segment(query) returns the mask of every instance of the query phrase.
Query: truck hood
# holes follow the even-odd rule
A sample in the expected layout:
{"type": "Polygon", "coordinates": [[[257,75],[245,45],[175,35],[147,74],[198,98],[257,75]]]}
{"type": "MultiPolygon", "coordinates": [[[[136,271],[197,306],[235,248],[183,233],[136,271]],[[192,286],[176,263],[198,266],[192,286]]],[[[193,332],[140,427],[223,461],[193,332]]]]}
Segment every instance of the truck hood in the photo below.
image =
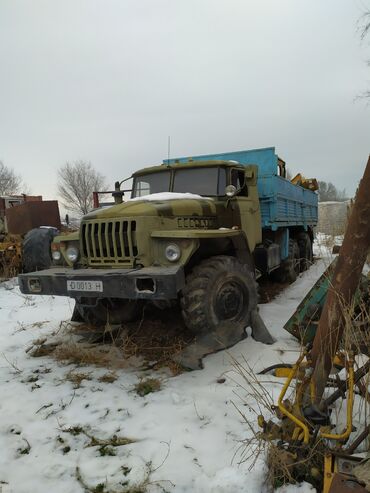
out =
{"type": "Polygon", "coordinates": [[[132,199],[124,203],[93,211],[84,216],[83,220],[106,219],[110,219],[122,217],[153,216],[166,217],[199,215],[200,216],[212,216],[216,215],[216,202],[211,198],[207,198],[191,194],[163,193],[150,195],[143,198],[132,199]]]}

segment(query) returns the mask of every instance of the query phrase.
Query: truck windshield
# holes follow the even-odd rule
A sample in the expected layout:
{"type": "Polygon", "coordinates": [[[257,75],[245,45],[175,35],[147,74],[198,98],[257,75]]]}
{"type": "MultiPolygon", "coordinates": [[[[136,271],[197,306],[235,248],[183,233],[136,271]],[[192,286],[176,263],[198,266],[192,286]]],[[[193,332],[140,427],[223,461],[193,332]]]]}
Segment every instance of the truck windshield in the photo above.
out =
{"type": "Polygon", "coordinates": [[[132,196],[135,197],[140,197],[151,194],[165,192],[169,192],[170,180],[170,171],[163,171],[165,172],[151,173],[135,177],[132,196]]]}
{"type": "Polygon", "coordinates": [[[141,197],[151,194],[172,191],[178,193],[190,193],[206,196],[225,195],[226,179],[226,169],[219,167],[190,168],[144,174],[140,176],[135,176],[133,188],[132,197],[141,197]],[[172,190],[170,190],[170,177],[172,171],[174,173],[172,190]]]}
{"type": "Polygon", "coordinates": [[[174,175],[173,192],[189,192],[205,196],[225,195],[226,177],[226,173],[224,168],[216,167],[205,167],[203,168],[193,168],[176,170],[174,175]]]}

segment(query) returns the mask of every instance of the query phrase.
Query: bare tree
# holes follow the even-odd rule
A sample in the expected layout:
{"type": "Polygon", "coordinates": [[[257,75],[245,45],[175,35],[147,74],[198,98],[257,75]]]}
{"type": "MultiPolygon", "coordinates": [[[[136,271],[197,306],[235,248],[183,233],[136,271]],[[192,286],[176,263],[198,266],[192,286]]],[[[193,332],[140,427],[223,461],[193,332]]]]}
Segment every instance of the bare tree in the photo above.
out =
{"type": "Polygon", "coordinates": [[[22,186],[22,180],[20,176],[15,173],[13,169],[8,167],[4,165],[2,161],[0,161],[0,195],[10,195],[19,193],[22,186]]]}
{"type": "MultiPolygon", "coordinates": [[[[362,42],[370,33],[370,9],[365,11],[361,18],[359,22],[360,35],[362,42]]],[[[370,98],[370,90],[367,90],[361,95],[366,98],[370,98]]],[[[370,60],[367,61],[368,65],[370,66],[370,60]]]]}
{"type": "Polygon", "coordinates": [[[68,210],[80,214],[85,214],[93,209],[93,202],[92,191],[102,191],[106,190],[105,179],[100,173],[95,170],[90,162],[79,160],[72,163],[68,162],[59,168],[58,173],[58,189],[60,197],[62,198],[64,207],[68,210]]]}
{"type": "Polygon", "coordinates": [[[318,183],[319,187],[318,191],[319,197],[319,202],[332,201],[343,201],[347,200],[345,189],[343,190],[338,190],[332,182],[319,181],[318,183]]]}
{"type": "Polygon", "coordinates": [[[370,32],[370,10],[366,10],[368,11],[365,11],[361,18],[360,25],[360,32],[361,38],[363,41],[370,32]]]}

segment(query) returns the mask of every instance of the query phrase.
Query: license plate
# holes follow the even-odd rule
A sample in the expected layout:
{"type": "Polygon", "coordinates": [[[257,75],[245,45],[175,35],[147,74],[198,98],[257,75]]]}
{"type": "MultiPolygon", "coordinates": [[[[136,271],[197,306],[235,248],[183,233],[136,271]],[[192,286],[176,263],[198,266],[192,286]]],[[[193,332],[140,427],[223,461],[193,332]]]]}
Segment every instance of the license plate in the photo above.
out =
{"type": "Polygon", "coordinates": [[[67,290],[70,291],[94,292],[103,292],[103,283],[102,281],[92,280],[91,281],[85,280],[67,280],[67,290]]]}

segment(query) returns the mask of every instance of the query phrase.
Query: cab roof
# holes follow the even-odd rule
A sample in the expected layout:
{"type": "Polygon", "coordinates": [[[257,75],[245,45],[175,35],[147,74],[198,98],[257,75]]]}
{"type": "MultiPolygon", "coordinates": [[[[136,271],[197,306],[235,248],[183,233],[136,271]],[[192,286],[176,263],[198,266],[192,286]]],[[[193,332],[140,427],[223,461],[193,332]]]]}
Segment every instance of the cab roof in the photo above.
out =
{"type": "Polygon", "coordinates": [[[133,177],[144,174],[157,172],[161,172],[170,170],[175,169],[179,169],[211,167],[220,166],[231,168],[238,168],[245,169],[246,167],[236,161],[217,160],[201,161],[190,160],[188,161],[179,163],[175,162],[167,164],[163,164],[145,168],[140,169],[132,174],[133,177]]]}

